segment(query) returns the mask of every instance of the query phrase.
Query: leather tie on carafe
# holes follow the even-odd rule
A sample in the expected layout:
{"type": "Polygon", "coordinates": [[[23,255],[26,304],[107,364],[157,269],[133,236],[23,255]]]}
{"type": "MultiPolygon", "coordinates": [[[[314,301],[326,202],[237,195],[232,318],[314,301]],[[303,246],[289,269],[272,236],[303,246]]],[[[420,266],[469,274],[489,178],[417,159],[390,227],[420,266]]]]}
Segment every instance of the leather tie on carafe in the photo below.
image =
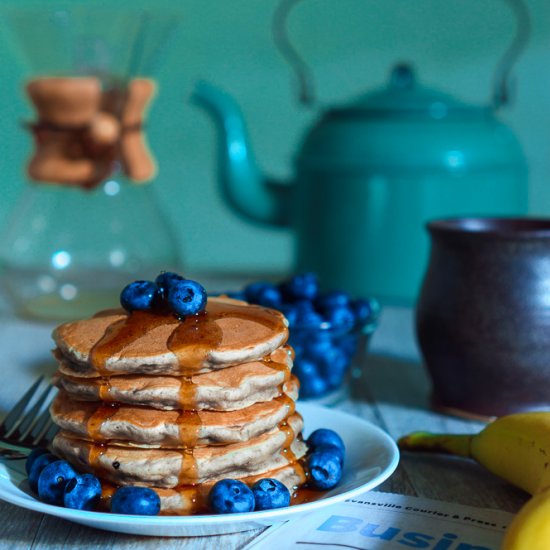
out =
{"type": "Polygon", "coordinates": [[[100,79],[93,77],[52,78],[42,77],[31,80],[26,87],[27,93],[37,112],[37,121],[29,125],[34,137],[35,149],[27,168],[28,176],[35,181],[93,188],[106,179],[118,168],[133,182],[140,183],[152,179],[156,172],[155,162],[147,145],[142,126],[147,108],[155,92],[155,84],[151,80],[138,78],[130,80],[125,86],[103,89],[100,79]]]}

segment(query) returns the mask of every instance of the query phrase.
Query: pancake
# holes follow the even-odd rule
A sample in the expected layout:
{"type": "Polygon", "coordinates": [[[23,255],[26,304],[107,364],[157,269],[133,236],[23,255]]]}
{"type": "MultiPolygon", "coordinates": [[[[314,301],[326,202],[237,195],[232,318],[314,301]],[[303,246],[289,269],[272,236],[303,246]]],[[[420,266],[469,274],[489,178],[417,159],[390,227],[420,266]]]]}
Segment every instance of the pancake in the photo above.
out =
{"type": "Polygon", "coordinates": [[[211,445],[221,445],[248,441],[274,429],[290,415],[294,413],[298,390],[298,382],[294,377],[287,385],[287,392],[281,396],[266,402],[255,403],[249,407],[230,412],[192,411],[185,412],[152,410],[144,408],[103,404],[96,402],[84,402],[72,400],[65,392],[59,392],[50,409],[52,418],[56,425],[77,437],[93,440],[97,443],[110,443],[120,441],[148,447],[178,448],[211,445]]]}
{"type": "Polygon", "coordinates": [[[71,363],[79,367],[78,376],[93,377],[117,374],[178,375],[192,375],[243,363],[260,360],[285,343],[288,337],[288,323],[282,313],[272,309],[249,305],[241,301],[219,297],[208,299],[206,312],[178,320],[173,314],[147,311],[136,311],[130,314],[122,310],[108,310],[88,319],[63,324],[55,329],[52,336],[61,354],[71,363]]]}
{"type": "MultiPolygon", "coordinates": [[[[182,486],[172,489],[151,488],[159,495],[161,503],[160,515],[186,515],[204,513],[209,513],[208,506],[208,493],[216,481],[210,481],[194,486],[182,486]]],[[[264,478],[277,479],[287,487],[292,495],[299,486],[305,484],[306,476],[303,468],[299,462],[295,462],[280,468],[257,475],[240,478],[245,483],[250,487],[257,481],[264,478]]],[[[102,499],[108,509],[110,506],[110,498],[117,487],[103,482],[103,490],[102,499]]]]}
{"type": "Polygon", "coordinates": [[[160,496],[162,514],[189,514],[207,512],[207,495],[213,484],[222,478],[240,479],[250,485],[264,477],[279,478],[292,492],[307,480],[301,462],[308,448],[301,437],[303,419],[294,409],[300,383],[291,374],[294,356],[292,348],[284,345],[288,338],[288,323],[280,312],[223,297],[208,299],[206,312],[179,319],[165,309],[128,312],[121,310],[104,311],[89,319],[62,324],[52,334],[57,347],[53,352],[60,366],[54,381],[61,390],[50,408],[53,421],[61,428],[51,444],[52,452],[70,462],[77,470],[93,473],[101,480],[106,503],[117,486],[134,485],[151,487],[160,496]]]}
{"type": "Polygon", "coordinates": [[[61,430],[55,437],[51,446],[55,454],[66,459],[77,469],[87,471],[115,484],[122,485],[142,484],[153,487],[171,488],[227,478],[239,479],[248,476],[260,474],[283,467],[303,457],[306,453],[307,447],[300,437],[295,436],[302,431],[303,423],[300,414],[293,414],[284,425],[246,442],[220,446],[208,446],[185,450],[158,449],[140,448],[117,445],[96,445],[92,442],[76,438],[67,432],[61,430]]]}
{"type": "Polygon", "coordinates": [[[114,402],[131,405],[145,406],[163,410],[185,409],[208,410],[234,410],[248,407],[255,403],[268,401],[279,395],[282,385],[289,379],[292,366],[292,348],[286,346],[276,350],[261,361],[250,362],[186,378],[179,377],[132,375],[112,376],[108,378],[83,378],[75,377],[67,362],[61,361],[58,375],[54,379],[54,384],[65,391],[76,400],[114,402]]]}

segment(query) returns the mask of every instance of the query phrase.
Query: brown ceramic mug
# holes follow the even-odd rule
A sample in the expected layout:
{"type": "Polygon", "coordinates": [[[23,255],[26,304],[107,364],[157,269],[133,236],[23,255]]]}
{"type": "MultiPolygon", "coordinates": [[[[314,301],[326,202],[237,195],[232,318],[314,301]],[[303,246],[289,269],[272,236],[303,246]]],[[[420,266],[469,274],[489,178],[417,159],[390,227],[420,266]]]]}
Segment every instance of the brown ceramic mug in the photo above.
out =
{"type": "Polygon", "coordinates": [[[550,409],[550,219],[508,218],[464,218],[433,221],[427,225],[431,240],[431,254],[416,310],[416,326],[418,342],[433,383],[432,401],[435,408],[458,414],[491,417],[520,411],[550,409]]]}

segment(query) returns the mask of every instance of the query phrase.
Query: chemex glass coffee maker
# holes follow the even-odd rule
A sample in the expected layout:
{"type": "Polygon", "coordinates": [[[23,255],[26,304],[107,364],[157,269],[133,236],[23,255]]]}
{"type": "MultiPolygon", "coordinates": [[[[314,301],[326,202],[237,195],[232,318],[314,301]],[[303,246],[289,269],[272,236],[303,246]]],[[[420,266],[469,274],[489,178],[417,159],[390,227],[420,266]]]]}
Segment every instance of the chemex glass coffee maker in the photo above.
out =
{"type": "Polygon", "coordinates": [[[161,269],[177,268],[177,249],[172,231],[157,205],[150,183],[156,176],[155,161],[147,145],[144,127],[146,111],[155,93],[156,85],[149,77],[156,66],[160,50],[177,25],[179,16],[173,13],[97,9],[89,6],[67,9],[4,9],[1,13],[5,32],[27,70],[24,91],[35,115],[22,125],[32,138],[33,148],[26,170],[29,182],[0,236],[0,257],[3,283],[17,314],[45,319],[71,319],[117,304],[119,290],[133,278],[153,277],[161,269]]]}

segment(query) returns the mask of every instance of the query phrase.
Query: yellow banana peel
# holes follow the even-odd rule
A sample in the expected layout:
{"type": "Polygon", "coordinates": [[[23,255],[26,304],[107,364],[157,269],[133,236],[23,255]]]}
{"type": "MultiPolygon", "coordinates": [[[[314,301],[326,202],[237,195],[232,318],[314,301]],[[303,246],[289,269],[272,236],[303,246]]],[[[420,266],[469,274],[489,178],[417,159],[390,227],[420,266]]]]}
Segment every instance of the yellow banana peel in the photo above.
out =
{"type": "Polygon", "coordinates": [[[402,450],[412,451],[441,452],[473,459],[498,476],[534,495],[517,514],[506,532],[502,550],[550,550],[550,412],[534,412],[511,415],[499,418],[489,424],[480,432],[474,435],[434,434],[423,432],[417,432],[401,438],[398,443],[402,450]]]}
{"type": "Polygon", "coordinates": [[[550,550],[550,491],[544,491],[533,496],[520,510],[514,518],[506,531],[502,546],[502,550],[550,550]]]}

